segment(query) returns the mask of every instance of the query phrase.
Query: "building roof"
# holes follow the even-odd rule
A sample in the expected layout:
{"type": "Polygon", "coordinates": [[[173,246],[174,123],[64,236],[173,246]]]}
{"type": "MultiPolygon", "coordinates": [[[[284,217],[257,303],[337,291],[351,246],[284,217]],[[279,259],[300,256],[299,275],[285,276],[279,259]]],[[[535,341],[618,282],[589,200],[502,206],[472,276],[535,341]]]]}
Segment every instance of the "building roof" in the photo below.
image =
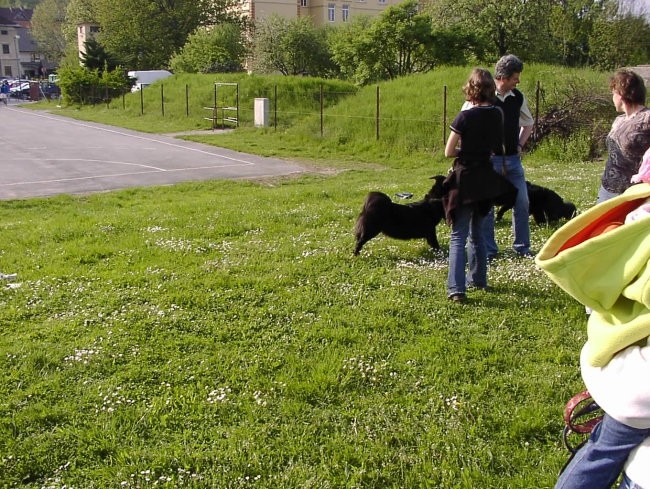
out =
{"type": "Polygon", "coordinates": [[[0,25],[30,27],[33,9],[6,7],[0,8],[0,25]]]}

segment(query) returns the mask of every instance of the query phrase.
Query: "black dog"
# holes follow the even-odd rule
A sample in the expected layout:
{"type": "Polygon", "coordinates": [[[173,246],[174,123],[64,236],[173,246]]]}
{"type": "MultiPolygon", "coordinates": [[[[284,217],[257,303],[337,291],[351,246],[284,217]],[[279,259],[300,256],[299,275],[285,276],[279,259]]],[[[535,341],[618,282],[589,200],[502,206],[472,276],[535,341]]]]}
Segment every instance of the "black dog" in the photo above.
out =
{"type": "MultiPolygon", "coordinates": [[[[565,200],[552,190],[526,181],[529,201],[529,215],[532,215],[537,224],[544,224],[557,221],[562,218],[569,219],[575,216],[577,212],[576,208],[574,204],[565,200]]],[[[514,199],[508,202],[500,202],[501,206],[496,215],[496,220],[502,219],[504,213],[514,206],[515,200],[514,199]]]]}
{"type": "Polygon", "coordinates": [[[434,249],[440,249],[436,233],[436,225],[445,217],[441,198],[443,193],[442,184],[446,177],[439,175],[430,178],[435,180],[434,185],[421,201],[404,205],[393,203],[388,195],[380,192],[370,192],[366,197],[363,208],[356,222],[355,228],[356,244],[353,255],[358,255],[364,244],[381,233],[393,238],[405,240],[422,238],[426,239],[428,244],[434,249]]]}

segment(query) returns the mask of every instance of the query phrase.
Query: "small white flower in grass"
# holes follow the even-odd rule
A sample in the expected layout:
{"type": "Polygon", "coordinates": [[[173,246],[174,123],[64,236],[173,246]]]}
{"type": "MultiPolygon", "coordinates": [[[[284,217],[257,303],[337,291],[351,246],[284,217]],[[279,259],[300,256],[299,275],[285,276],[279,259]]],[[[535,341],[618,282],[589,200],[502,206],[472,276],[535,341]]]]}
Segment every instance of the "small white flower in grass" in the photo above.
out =
{"type": "Polygon", "coordinates": [[[461,407],[461,403],[458,399],[456,395],[447,398],[445,398],[445,404],[452,409],[456,411],[461,407]]]}
{"type": "Polygon", "coordinates": [[[153,226],[146,228],[146,230],[149,233],[155,233],[165,231],[167,229],[160,226],[153,226]]]}
{"type": "Polygon", "coordinates": [[[76,349],[73,355],[65,356],[64,361],[69,363],[72,362],[81,362],[85,364],[88,364],[91,357],[99,353],[100,353],[100,349],[76,349]]]}
{"type": "Polygon", "coordinates": [[[263,398],[262,393],[261,391],[255,391],[253,395],[255,400],[256,404],[264,407],[267,405],[267,401],[263,398]]]}
{"type": "Polygon", "coordinates": [[[211,391],[208,395],[207,401],[211,404],[220,403],[224,403],[228,401],[228,396],[231,392],[231,389],[227,386],[223,387],[220,387],[211,391]]]}

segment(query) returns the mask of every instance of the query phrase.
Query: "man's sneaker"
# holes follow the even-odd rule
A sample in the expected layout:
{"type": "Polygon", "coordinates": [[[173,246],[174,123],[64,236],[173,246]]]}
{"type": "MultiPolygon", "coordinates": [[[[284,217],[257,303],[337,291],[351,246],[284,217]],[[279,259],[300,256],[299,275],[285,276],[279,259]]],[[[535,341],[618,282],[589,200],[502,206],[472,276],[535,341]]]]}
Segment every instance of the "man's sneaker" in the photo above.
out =
{"type": "Polygon", "coordinates": [[[456,293],[451,295],[447,298],[452,302],[461,303],[465,302],[467,298],[465,294],[463,293],[456,293]]]}

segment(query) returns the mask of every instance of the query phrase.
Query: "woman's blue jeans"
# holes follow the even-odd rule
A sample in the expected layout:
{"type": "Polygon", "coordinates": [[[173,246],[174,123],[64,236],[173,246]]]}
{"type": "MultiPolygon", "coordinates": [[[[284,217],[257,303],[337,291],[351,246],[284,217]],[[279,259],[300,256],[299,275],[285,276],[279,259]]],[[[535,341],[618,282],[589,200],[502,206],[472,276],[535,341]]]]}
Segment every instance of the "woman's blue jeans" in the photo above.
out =
{"type": "Polygon", "coordinates": [[[483,236],[484,216],[480,215],[474,206],[459,206],[455,211],[449,243],[449,268],[447,286],[447,296],[466,292],[467,282],[474,286],[481,287],[487,287],[487,256],[485,246],[485,241],[483,236]],[[465,268],[469,258],[470,267],[466,282],[465,268]],[[467,258],[466,255],[466,244],[467,246],[467,258]]]}
{"type": "MultiPolygon", "coordinates": [[[[520,155],[516,154],[503,157],[498,155],[492,156],[491,160],[494,170],[499,173],[504,175],[517,189],[517,197],[512,212],[512,222],[514,238],[513,247],[514,251],[521,255],[527,255],[531,253],[530,247],[529,202],[527,188],[524,171],[520,155]]],[[[492,208],[484,221],[484,233],[488,257],[494,257],[498,252],[498,246],[495,239],[494,227],[495,223],[494,212],[492,208]]]]}
{"type": "Polygon", "coordinates": [[[558,479],[554,489],[610,489],[622,471],[630,452],[650,435],[650,429],[641,429],[633,428],[619,422],[605,414],[602,421],[594,428],[587,442],[578,451],[558,479]]]}

